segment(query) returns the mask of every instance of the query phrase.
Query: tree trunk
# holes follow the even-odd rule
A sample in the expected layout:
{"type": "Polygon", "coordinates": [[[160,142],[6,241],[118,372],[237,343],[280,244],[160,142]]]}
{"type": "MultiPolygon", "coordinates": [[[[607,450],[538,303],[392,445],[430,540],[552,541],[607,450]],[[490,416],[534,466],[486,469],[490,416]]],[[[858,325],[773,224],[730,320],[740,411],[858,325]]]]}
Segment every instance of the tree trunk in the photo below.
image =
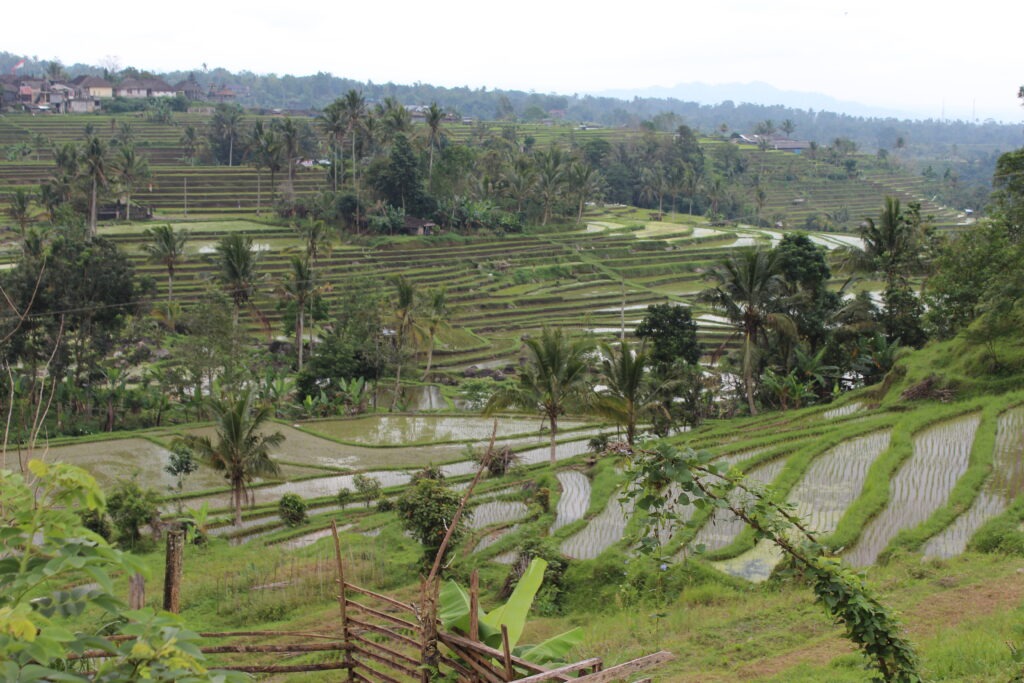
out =
{"type": "Polygon", "coordinates": [[[240,527],[242,523],[242,501],[244,493],[243,484],[240,482],[236,482],[233,487],[234,517],[233,525],[236,527],[240,527]]]}
{"type": "Polygon", "coordinates": [[[753,371],[753,355],[752,350],[754,341],[751,335],[747,334],[745,339],[743,368],[745,391],[751,416],[758,414],[754,400],[753,371]]]}
{"type": "Polygon", "coordinates": [[[173,269],[169,268],[168,271],[168,302],[170,303],[173,299],[173,269]]]}
{"type": "Polygon", "coordinates": [[[297,319],[296,341],[297,355],[297,363],[298,371],[301,372],[303,368],[303,356],[304,334],[304,303],[300,303],[297,319]]]}
{"type": "Polygon", "coordinates": [[[426,381],[429,375],[431,369],[432,363],[432,358],[434,347],[434,336],[435,335],[431,334],[427,351],[426,367],[421,381],[426,381]]]}
{"type": "Polygon", "coordinates": [[[557,416],[550,416],[549,419],[551,426],[550,451],[550,461],[553,467],[556,463],[557,441],[556,443],[558,429],[557,424],[557,416]]]}
{"type": "Polygon", "coordinates": [[[95,176],[92,181],[92,187],[90,200],[90,222],[89,227],[91,236],[95,236],[97,231],[98,207],[98,200],[97,196],[98,192],[97,181],[95,176]]]}

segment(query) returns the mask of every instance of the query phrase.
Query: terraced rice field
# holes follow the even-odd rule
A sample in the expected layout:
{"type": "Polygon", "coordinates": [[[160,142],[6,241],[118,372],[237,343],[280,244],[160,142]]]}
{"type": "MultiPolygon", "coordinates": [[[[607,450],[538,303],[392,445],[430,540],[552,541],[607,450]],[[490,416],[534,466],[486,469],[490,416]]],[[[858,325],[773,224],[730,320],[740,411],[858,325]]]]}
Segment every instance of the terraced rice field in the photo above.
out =
{"type": "Polygon", "coordinates": [[[556,476],[561,488],[561,493],[556,510],[556,519],[550,530],[552,533],[567,525],[583,518],[588,508],[591,495],[591,487],[590,480],[581,472],[572,470],[560,471],[556,476]]]}
{"type": "MultiPolygon", "coordinates": [[[[848,507],[861,493],[870,466],[881,453],[889,447],[890,433],[885,431],[849,440],[819,456],[814,460],[802,479],[789,495],[788,502],[795,505],[795,513],[805,524],[808,529],[822,537],[834,531],[842,515],[848,507]]],[[[752,550],[731,559],[714,563],[716,567],[727,573],[756,581],[766,579],[782,557],[782,553],[772,543],[761,541],[752,550]]]]}
{"type": "Polygon", "coordinates": [[[926,557],[951,557],[962,553],[971,537],[984,521],[1003,512],[1014,499],[1024,491],[1024,406],[1008,410],[998,417],[992,471],[971,507],[940,533],[928,541],[923,550],[926,557]]]}
{"type": "Polygon", "coordinates": [[[980,415],[970,415],[927,428],[913,439],[913,454],[900,468],[890,482],[890,500],[884,510],[869,522],[861,534],[856,545],[844,554],[844,559],[856,566],[864,566],[872,564],[891,539],[901,530],[919,524],[944,503],[957,480],[967,468],[974,436],[980,421],[980,415]]]}
{"type": "Polygon", "coordinates": [[[617,491],[609,500],[602,511],[590,521],[584,529],[565,540],[561,545],[561,552],[568,557],[578,559],[592,559],[608,548],[622,539],[632,510],[631,504],[619,502],[617,491]]]}

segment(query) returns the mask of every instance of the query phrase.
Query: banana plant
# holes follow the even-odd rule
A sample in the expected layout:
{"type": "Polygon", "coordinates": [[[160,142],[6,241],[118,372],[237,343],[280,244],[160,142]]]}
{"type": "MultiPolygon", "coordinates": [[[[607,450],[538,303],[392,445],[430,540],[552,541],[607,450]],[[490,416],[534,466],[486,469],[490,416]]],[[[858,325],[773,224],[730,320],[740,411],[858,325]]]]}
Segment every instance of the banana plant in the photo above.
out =
{"type": "MultiPolygon", "coordinates": [[[[537,664],[562,661],[572,648],[582,642],[583,630],[578,627],[549,639],[537,645],[517,645],[524,630],[529,612],[536,594],[541,586],[548,562],[540,558],[534,558],[520,579],[512,594],[504,604],[489,612],[479,611],[479,634],[481,642],[495,649],[502,648],[501,626],[505,626],[508,632],[509,647],[516,656],[537,664]]],[[[453,581],[447,581],[440,590],[438,615],[444,627],[468,635],[470,628],[470,597],[466,590],[453,581]]]]}

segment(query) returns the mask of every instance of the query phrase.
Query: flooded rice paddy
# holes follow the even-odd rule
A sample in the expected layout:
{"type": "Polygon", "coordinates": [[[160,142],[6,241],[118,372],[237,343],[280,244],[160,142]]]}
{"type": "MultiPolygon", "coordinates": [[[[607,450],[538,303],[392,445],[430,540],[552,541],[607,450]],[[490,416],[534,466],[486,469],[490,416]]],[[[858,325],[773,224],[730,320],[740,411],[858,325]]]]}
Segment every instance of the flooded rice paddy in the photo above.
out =
{"type": "Polygon", "coordinates": [[[1024,490],[1024,407],[1017,407],[1000,415],[998,419],[992,466],[992,471],[971,507],[925,545],[923,552],[926,557],[948,558],[962,553],[974,532],[988,519],[1002,513],[1014,498],[1024,490]]]}
{"type": "MultiPolygon", "coordinates": [[[[790,493],[788,501],[796,507],[795,513],[805,524],[809,530],[820,535],[825,535],[834,531],[843,513],[861,493],[870,466],[889,445],[891,433],[886,431],[852,439],[826,451],[812,462],[801,480],[790,493]]],[[[782,558],[782,554],[772,542],[761,541],[753,549],[734,558],[714,563],[716,567],[727,573],[754,581],[765,581],[782,558]]]]}
{"type": "Polygon", "coordinates": [[[583,518],[589,506],[591,487],[590,481],[583,473],[576,471],[565,471],[557,473],[557,479],[561,488],[561,493],[556,510],[556,520],[550,529],[551,533],[571,523],[583,518]]]}
{"type": "Polygon", "coordinates": [[[866,525],[854,547],[844,554],[844,558],[855,566],[866,566],[874,563],[879,554],[898,532],[921,523],[945,503],[958,478],[966,471],[975,434],[980,421],[980,415],[970,415],[929,427],[914,437],[912,455],[902,465],[890,481],[890,495],[888,505],[866,525]]]}

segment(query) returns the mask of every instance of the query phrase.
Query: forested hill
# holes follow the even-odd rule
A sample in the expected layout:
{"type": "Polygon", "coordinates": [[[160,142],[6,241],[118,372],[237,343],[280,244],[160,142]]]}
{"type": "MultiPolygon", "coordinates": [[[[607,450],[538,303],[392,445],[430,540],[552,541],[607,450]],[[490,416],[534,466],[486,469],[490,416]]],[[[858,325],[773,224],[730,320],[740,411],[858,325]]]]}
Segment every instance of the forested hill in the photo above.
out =
{"type": "MultiPolygon", "coordinates": [[[[405,85],[362,82],[322,72],[307,76],[257,74],[246,71],[235,73],[218,68],[155,74],[174,84],[193,75],[203,89],[226,87],[236,92],[236,101],[243,106],[300,110],[319,110],[352,88],[361,92],[369,102],[391,97],[403,104],[426,105],[433,102],[462,116],[491,120],[499,119],[540,120],[550,116],[610,126],[636,126],[645,121],[670,131],[682,123],[705,133],[720,131],[753,132],[760,122],[793,123],[793,137],[829,145],[835,138],[848,138],[865,151],[911,146],[931,157],[940,152],[953,156],[993,157],[1024,145],[1024,133],[1019,125],[929,120],[900,120],[893,118],[867,118],[831,112],[796,109],[790,107],[728,102],[708,105],[668,98],[636,98],[629,100],[606,97],[533,93],[465,87],[447,88],[421,83],[405,85]]],[[[63,68],[70,77],[87,73],[117,78],[98,66],[77,64],[63,68]]],[[[19,75],[43,75],[52,63],[28,58],[19,75]]],[[[0,72],[7,73],[23,56],[0,51],[0,72]]],[[[139,72],[131,67],[119,73],[133,75],[139,72]]],[[[1015,84],[1007,84],[1008,96],[1012,96],[1015,84]]]]}

